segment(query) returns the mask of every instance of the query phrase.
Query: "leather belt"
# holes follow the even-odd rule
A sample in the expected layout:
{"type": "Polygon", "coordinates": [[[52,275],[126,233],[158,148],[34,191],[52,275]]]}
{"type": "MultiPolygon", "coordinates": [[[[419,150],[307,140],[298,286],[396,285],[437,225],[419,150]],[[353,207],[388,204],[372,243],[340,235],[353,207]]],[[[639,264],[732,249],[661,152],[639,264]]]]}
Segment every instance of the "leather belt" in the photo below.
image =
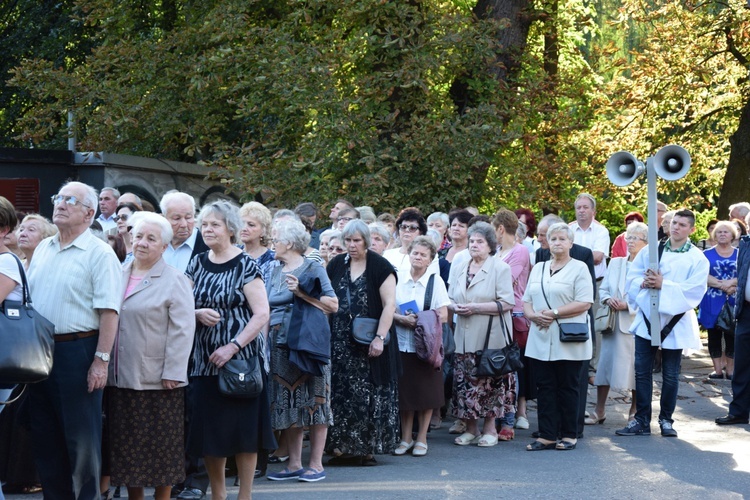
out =
{"type": "Polygon", "coordinates": [[[67,342],[92,337],[99,334],[99,330],[93,330],[89,331],[59,334],[54,335],[55,342],[67,342]]]}

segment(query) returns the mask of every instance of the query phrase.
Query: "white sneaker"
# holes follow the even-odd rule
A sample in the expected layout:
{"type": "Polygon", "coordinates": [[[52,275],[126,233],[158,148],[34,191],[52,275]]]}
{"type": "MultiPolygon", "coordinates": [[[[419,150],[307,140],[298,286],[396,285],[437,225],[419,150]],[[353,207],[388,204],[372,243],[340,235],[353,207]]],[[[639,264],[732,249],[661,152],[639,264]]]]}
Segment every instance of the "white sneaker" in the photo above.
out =
{"type": "Polygon", "coordinates": [[[527,430],[530,426],[528,419],[526,417],[520,416],[522,417],[517,417],[516,420],[514,427],[517,429],[527,430]]]}

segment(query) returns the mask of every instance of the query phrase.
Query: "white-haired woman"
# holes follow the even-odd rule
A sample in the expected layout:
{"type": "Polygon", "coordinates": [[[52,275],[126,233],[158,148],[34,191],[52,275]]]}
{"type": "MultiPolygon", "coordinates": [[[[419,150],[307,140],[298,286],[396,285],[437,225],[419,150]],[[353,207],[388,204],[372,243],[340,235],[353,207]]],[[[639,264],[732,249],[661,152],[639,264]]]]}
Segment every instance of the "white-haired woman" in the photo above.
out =
{"type": "Polygon", "coordinates": [[[376,222],[368,225],[370,232],[370,250],[382,256],[384,252],[388,249],[391,239],[391,234],[388,229],[384,224],[376,222]]]}
{"type": "Polygon", "coordinates": [[[327,271],[339,303],[338,311],[331,316],[332,394],[332,407],[335,417],[334,423],[329,430],[329,449],[335,456],[329,460],[328,465],[375,465],[374,454],[392,453],[398,441],[398,411],[397,384],[399,372],[398,341],[392,329],[395,309],[395,294],[396,278],[394,268],[387,260],[368,249],[370,245],[370,231],[362,220],[352,220],[346,225],[342,234],[348,252],[331,259],[327,271]],[[362,345],[354,341],[352,334],[353,321],[356,316],[378,320],[376,333],[369,345],[362,345]]]}
{"type": "Polygon", "coordinates": [[[599,300],[603,307],[610,307],[610,314],[615,315],[614,328],[610,334],[602,336],[600,358],[594,383],[597,387],[597,398],[596,411],[583,421],[586,425],[601,424],[606,420],[605,405],[611,386],[617,390],[631,391],[632,399],[628,422],[634,419],[636,408],[635,381],[635,348],[634,337],[629,331],[630,326],[635,317],[636,312],[628,308],[625,284],[627,273],[634,258],[648,243],[648,225],[638,221],[629,223],[626,229],[624,239],[626,243],[628,256],[611,259],[599,290],[599,300]]]}
{"type": "Polygon", "coordinates": [[[190,283],[183,273],[166,264],[162,256],[172,237],[172,228],[167,220],[155,213],[142,213],[137,216],[132,230],[133,260],[123,267],[123,300],[109,377],[108,409],[111,474],[113,484],[127,484],[129,498],[144,498],[144,486],[154,486],[156,500],[165,500],[170,497],[171,485],[184,480],[184,388],[187,384],[187,369],[195,331],[194,308],[190,283]]]}
{"type": "Polygon", "coordinates": [[[25,258],[24,265],[27,270],[31,263],[35,249],[42,240],[48,237],[52,236],[58,232],[57,227],[46,218],[37,214],[28,214],[23,220],[19,226],[17,231],[18,237],[18,246],[23,251],[25,258]]]}
{"type": "Polygon", "coordinates": [[[273,229],[273,242],[276,249],[276,259],[282,263],[274,269],[266,286],[271,312],[269,327],[269,340],[271,347],[270,395],[272,412],[271,419],[274,430],[283,430],[288,449],[289,463],[284,470],[267,475],[270,480],[297,479],[308,482],[325,479],[322,457],[328,428],[333,422],[331,407],[331,377],[330,364],[316,364],[319,370],[317,375],[301,368],[296,360],[298,341],[290,342],[289,335],[301,335],[300,323],[291,321],[295,315],[306,317],[309,323],[304,330],[308,336],[304,341],[326,344],[330,353],[330,331],[326,315],[338,310],[338,302],[325,270],[315,261],[305,258],[304,253],[308,247],[310,236],[301,222],[292,220],[278,222],[273,229]],[[311,450],[308,467],[302,468],[303,428],[309,427],[311,450]],[[305,313],[307,306],[317,309],[305,313]],[[310,287],[317,282],[321,289],[310,287]]]}
{"type": "Polygon", "coordinates": [[[426,221],[429,229],[435,229],[440,234],[441,240],[438,247],[438,251],[450,248],[451,244],[450,238],[448,236],[448,232],[450,223],[448,214],[441,212],[434,212],[428,216],[426,221]]]}
{"type": "Polygon", "coordinates": [[[538,390],[537,400],[540,438],[527,446],[528,452],[550,449],[571,450],[576,447],[578,433],[580,376],[583,365],[592,356],[592,341],[590,336],[583,342],[561,342],[560,337],[560,323],[583,323],[590,327],[588,311],[594,301],[594,289],[586,264],[570,257],[574,234],[566,223],[553,223],[547,230],[546,237],[551,254],[551,261],[537,263],[531,272],[524,295],[524,314],[531,322],[525,355],[531,359],[538,390]],[[558,432],[563,439],[557,442],[558,432]]]}
{"type": "Polygon", "coordinates": [[[252,258],[236,246],[242,226],[238,208],[226,201],[218,201],[203,207],[199,218],[202,237],[210,250],[192,258],[185,273],[193,282],[197,324],[190,373],[194,393],[191,428],[188,446],[192,455],[204,457],[213,496],[226,499],[225,470],[226,456],[235,456],[240,482],[239,499],[250,499],[258,451],[262,449],[276,449],[270,421],[270,410],[266,384],[258,397],[247,399],[222,396],[218,389],[218,370],[232,358],[247,359],[251,356],[264,356],[264,342],[260,332],[269,319],[269,306],[260,270],[252,258]]]}

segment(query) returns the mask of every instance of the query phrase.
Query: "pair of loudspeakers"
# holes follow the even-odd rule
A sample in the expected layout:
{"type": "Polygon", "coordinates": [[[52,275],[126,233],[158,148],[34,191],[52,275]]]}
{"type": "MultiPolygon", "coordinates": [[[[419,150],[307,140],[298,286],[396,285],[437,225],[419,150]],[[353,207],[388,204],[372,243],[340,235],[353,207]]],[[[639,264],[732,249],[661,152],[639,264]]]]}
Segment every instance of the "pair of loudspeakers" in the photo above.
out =
{"type": "MultiPolygon", "coordinates": [[[[680,179],[688,173],[691,162],[691,157],[685,149],[676,145],[669,145],[660,149],[653,158],[649,158],[657,175],[665,180],[672,181],[680,179]]],[[[626,186],[634,182],[636,178],[646,171],[644,164],[628,151],[621,151],[612,155],[606,164],[606,172],[610,181],[617,186],[626,186]]]]}

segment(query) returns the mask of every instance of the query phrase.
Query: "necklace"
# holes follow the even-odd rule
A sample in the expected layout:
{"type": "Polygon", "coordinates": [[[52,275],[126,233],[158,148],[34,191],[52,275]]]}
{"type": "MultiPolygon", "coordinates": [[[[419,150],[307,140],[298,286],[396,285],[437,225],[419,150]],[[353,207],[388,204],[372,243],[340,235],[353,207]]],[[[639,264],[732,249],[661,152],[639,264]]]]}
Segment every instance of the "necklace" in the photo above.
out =
{"type": "Polygon", "coordinates": [[[572,259],[569,259],[569,260],[559,268],[553,270],[552,268],[552,264],[550,264],[550,277],[554,276],[555,275],[561,271],[572,259]]]}

